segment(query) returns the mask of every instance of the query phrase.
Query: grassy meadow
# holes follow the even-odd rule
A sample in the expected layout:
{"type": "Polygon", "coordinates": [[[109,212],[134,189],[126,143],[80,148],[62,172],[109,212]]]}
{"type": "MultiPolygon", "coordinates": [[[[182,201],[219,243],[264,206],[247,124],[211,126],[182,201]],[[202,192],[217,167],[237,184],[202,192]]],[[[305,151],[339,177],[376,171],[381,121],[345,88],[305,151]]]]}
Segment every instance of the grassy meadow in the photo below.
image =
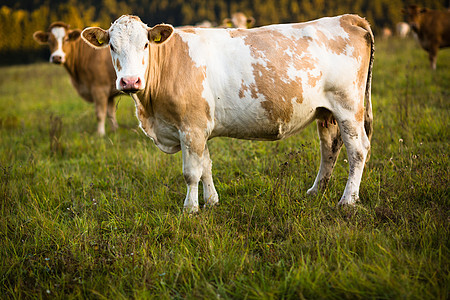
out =
{"type": "Polygon", "coordinates": [[[343,149],[327,189],[315,197],[306,197],[306,190],[312,185],[319,166],[319,142],[314,123],[297,136],[278,142],[256,142],[222,138],[213,139],[209,143],[216,186],[221,201],[219,206],[191,215],[183,213],[183,202],[186,189],[182,174],[181,153],[170,155],[161,153],[139,129],[131,98],[122,95],[118,103],[119,131],[112,133],[108,123],[106,138],[97,138],[94,106],[83,101],[72,87],[64,68],[44,63],[0,68],[0,258],[0,295],[5,298],[70,298],[115,299],[133,298],[246,299],[448,299],[450,287],[449,264],[449,230],[450,212],[449,167],[450,49],[439,52],[437,71],[430,71],[426,53],[411,40],[377,41],[372,92],[374,123],[371,158],[365,169],[360,190],[361,201],[356,207],[336,208],[348,176],[348,163],[343,149]]]}

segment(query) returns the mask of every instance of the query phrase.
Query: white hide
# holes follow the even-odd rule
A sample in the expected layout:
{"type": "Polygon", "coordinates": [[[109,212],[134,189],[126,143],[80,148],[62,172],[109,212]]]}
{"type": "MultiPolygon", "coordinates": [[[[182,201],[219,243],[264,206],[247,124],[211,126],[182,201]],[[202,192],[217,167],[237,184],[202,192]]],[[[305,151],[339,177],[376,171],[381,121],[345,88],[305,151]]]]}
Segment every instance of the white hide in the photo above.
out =
{"type": "Polygon", "coordinates": [[[53,27],[51,31],[57,42],[57,49],[52,53],[51,54],[50,58],[50,62],[53,62],[53,57],[56,56],[60,56],[61,58],[61,63],[64,63],[66,54],[64,52],[62,47],[64,38],[65,38],[66,32],[65,28],[61,27],[53,27]]]}
{"type": "Polygon", "coordinates": [[[144,24],[140,22],[136,22],[132,20],[128,20],[124,22],[125,17],[124,15],[112,24],[109,32],[110,38],[111,55],[114,63],[118,60],[121,68],[119,69],[115,67],[117,78],[116,85],[117,89],[121,90],[120,79],[128,77],[136,77],[140,78],[143,84],[142,88],[145,88],[145,74],[149,60],[149,50],[146,44],[148,45],[148,27],[144,24]]]}
{"type": "MultiPolygon", "coordinates": [[[[194,33],[188,33],[180,31],[176,31],[189,46],[189,55],[195,63],[197,67],[205,67],[206,71],[206,78],[203,84],[204,90],[202,96],[209,104],[211,113],[212,120],[216,119],[212,136],[219,136],[230,130],[230,125],[221,121],[227,120],[233,123],[239,128],[244,127],[253,128],[258,125],[253,122],[259,119],[266,113],[260,105],[260,102],[265,100],[263,94],[257,93],[258,101],[252,98],[249,91],[244,92],[244,98],[240,99],[238,95],[243,84],[248,86],[256,84],[253,72],[253,64],[260,64],[265,66],[266,62],[262,59],[256,59],[252,57],[250,48],[246,45],[244,39],[240,37],[232,38],[229,33],[232,29],[221,30],[207,29],[196,29],[194,33]],[[239,111],[243,115],[237,115],[235,111],[239,111]],[[229,49],[229,51],[223,51],[223,49],[229,49]]],[[[235,137],[242,137],[236,133],[235,137]]]]}

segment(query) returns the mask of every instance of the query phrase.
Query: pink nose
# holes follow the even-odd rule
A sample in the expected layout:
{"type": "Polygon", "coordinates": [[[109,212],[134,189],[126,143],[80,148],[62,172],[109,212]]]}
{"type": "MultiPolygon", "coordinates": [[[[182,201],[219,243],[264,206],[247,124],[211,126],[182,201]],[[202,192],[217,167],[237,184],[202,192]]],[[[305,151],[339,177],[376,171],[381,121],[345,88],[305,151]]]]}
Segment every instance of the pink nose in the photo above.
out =
{"type": "Polygon", "coordinates": [[[128,76],[130,77],[125,77],[121,78],[120,82],[120,86],[123,91],[133,91],[140,90],[142,87],[142,82],[140,78],[135,76],[128,76]]]}

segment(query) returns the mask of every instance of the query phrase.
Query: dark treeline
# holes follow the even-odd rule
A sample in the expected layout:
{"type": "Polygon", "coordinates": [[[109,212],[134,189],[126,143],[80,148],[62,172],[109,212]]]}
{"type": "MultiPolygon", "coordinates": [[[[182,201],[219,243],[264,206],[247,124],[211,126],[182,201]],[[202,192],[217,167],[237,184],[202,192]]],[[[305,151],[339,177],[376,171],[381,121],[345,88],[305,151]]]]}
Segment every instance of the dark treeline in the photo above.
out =
{"type": "Polygon", "coordinates": [[[447,4],[445,0],[414,1],[408,0],[341,0],[334,1],[324,0],[245,0],[241,1],[229,0],[130,0],[68,0],[3,0],[4,5],[0,9],[0,55],[2,63],[19,61],[26,62],[41,58],[46,51],[32,39],[33,32],[37,30],[45,30],[51,22],[61,20],[70,24],[72,28],[83,28],[87,26],[97,25],[105,28],[109,28],[110,23],[123,14],[136,14],[146,23],[152,26],[158,23],[168,23],[176,26],[194,24],[206,20],[219,24],[234,12],[241,11],[254,17],[258,26],[276,23],[301,22],[326,16],[330,16],[347,13],[356,13],[367,18],[371,24],[376,35],[383,27],[393,28],[396,23],[403,20],[401,9],[413,3],[435,9],[445,9],[447,4]]]}

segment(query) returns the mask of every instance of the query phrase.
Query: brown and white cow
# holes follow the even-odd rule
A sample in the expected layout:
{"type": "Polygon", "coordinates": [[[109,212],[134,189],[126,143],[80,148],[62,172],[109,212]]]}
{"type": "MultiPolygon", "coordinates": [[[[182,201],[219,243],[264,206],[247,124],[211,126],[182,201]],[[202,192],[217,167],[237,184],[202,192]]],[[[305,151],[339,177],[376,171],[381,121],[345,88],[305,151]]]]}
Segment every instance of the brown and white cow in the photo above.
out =
{"type": "Polygon", "coordinates": [[[51,24],[47,32],[38,31],[33,34],[33,38],[40,44],[47,44],[51,50],[50,62],[56,64],[61,64],[65,67],[69,74],[73,85],[81,97],[87,101],[95,104],[98,126],[97,131],[100,136],[105,135],[105,121],[107,115],[110,120],[112,125],[112,129],[116,130],[118,126],[115,115],[114,97],[121,93],[115,87],[116,75],[112,62],[110,52],[108,49],[95,50],[82,41],[80,37],[81,30],[70,30],[69,25],[62,22],[56,22],[51,24]]]}
{"type": "Polygon", "coordinates": [[[433,70],[436,70],[436,65],[438,50],[441,48],[450,47],[450,11],[443,11],[433,10],[426,8],[421,8],[416,5],[411,5],[406,9],[402,10],[406,17],[407,21],[410,25],[412,31],[416,34],[420,44],[423,49],[428,52],[429,56],[430,65],[433,70]]]}
{"type": "Polygon", "coordinates": [[[187,193],[184,205],[186,211],[194,212],[198,210],[198,182],[202,181],[206,206],[218,203],[218,195],[214,187],[207,141],[214,137],[222,136],[243,139],[266,140],[279,140],[297,133],[316,119],[321,145],[321,162],[319,171],[314,183],[307,193],[315,194],[327,184],[341,148],[344,143],[348,152],[349,175],[345,190],[339,204],[354,204],[359,197],[359,188],[364,166],[369,152],[372,132],[371,79],[373,59],[373,37],[368,21],[355,15],[344,15],[331,18],[324,18],[306,23],[274,25],[251,29],[206,29],[196,28],[180,30],[164,24],[150,28],[134,16],[123,16],[116,20],[107,31],[95,26],[82,31],[82,38],[94,47],[110,47],[117,76],[117,88],[132,95],[142,130],[153,140],[158,148],[167,153],[182,151],[183,172],[187,186],[187,193]]]}

